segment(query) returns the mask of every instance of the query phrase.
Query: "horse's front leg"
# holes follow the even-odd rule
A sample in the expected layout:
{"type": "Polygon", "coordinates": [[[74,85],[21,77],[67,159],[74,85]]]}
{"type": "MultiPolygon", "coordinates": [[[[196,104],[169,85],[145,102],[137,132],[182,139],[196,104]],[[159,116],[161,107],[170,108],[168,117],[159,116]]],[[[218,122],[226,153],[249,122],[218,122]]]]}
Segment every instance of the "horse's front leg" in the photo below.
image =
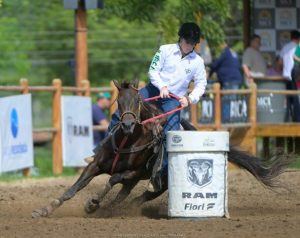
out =
{"type": "Polygon", "coordinates": [[[54,199],[50,204],[45,207],[39,209],[35,209],[32,213],[32,218],[45,217],[51,214],[54,210],[62,205],[64,201],[71,199],[77,192],[83,188],[96,176],[100,174],[100,169],[98,166],[96,161],[90,163],[84,170],[79,178],[62,196],[57,199],[54,199]]]}
{"type": "Polygon", "coordinates": [[[123,200],[129,195],[133,187],[137,184],[138,180],[133,180],[134,176],[135,178],[137,174],[135,171],[127,171],[123,173],[121,173],[113,174],[105,185],[103,190],[100,192],[95,194],[92,198],[88,199],[85,205],[85,211],[88,213],[92,213],[98,209],[100,203],[104,198],[109,191],[113,188],[113,186],[119,183],[124,183],[125,180],[132,180],[132,182],[125,183],[113,202],[113,203],[122,201],[123,200]]]}

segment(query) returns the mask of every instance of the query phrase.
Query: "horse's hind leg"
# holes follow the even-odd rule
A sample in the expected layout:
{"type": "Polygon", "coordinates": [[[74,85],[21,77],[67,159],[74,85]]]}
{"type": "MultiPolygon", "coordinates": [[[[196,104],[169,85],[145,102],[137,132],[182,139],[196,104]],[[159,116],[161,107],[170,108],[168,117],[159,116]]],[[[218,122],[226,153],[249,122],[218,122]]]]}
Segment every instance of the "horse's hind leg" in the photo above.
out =
{"type": "MultiPolygon", "coordinates": [[[[99,204],[103,199],[108,192],[113,188],[113,186],[124,181],[125,180],[132,179],[135,175],[136,177],[136,172],[134,171],[127,171],[124,173],[120,173],[114,174],[110,177],[109,181],[105,184],[104,189],[100,192],[95,194],[92,198],[88,199],[85,205],[85,211],[88,213],[92,213],[98,209],[99,208],[99,204]]],[[[124,200],[129,194],[131,190],[136,184],[137,182],[134,183],[125,185],[122,188],[118,194],[115,200],[120,201],[124,200]]]]}
{"type": "Polygon", "coordinates": [[[168,189],[163,187],[162,189],[156,192],[146,191],[140,196],[132,200],[131,205],[136,206],[140,206],[144,203],[148,201],[150,201],[158,197],[162,194],[168,189]]]}
{"type": "Polygon", "coordinates": [[[83,188],[96,176],[100,174],[100,170],[96,162],[93,162],[88,165],[84,170],[79,178],[62,196],[57,199],[53,200],[49,205],[40,209],[35,209],[32,213],[32,218],[43,217],[45,217],[51,214],[54,210],[62,205],[64,201],[71,199],[77,192],[83,188]]]}
{"type": "Polygon", "coordinates": [[[144,203],[148,201],[150,201],[158,197],[166,191],[168,187],[167,176],[168,175],[164,175],[162,178],[162,186],[161,190],[154,192],[149,191],[145,191],[142,195],[134,199],[133,198],[132,205],[135,206],[140,206],[144,203]]]}
{"type": "Polygon", "coordinates": [[[122,201],[126,199],[134,187],[135,187],[139,180],[129,180],[131,181],[126,181],[123,185],[122,189],[121,189],[114,200],[112,201],[111,206],[114,206],[121,203],[122,201]]]}

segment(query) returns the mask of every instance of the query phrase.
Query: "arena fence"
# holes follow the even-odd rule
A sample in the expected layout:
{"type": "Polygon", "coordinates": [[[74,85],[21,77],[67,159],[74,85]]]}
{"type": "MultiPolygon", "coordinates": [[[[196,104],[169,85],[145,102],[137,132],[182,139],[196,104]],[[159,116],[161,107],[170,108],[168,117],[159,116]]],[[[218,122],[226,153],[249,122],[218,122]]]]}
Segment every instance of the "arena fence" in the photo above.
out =
{"type": "MultiPolygon", "coordinates": [[[[300,123],[261,123],[257,121],[257,99],[261,94],[288,95],[300,95],[300,91],[261,89],[257,89],[256,83],[252,83],[248,89],[234,90],[221,90],[219,83],[214,83],[211,89],[207,90],[202,100],[197,104],[190,107],[183,116],[190,120],[199,130],[228,130],[231,134],[231,142],[237,144],[256,155],[256,137],[264,137],[264,153],[269,154],[269,148],[268,141],[269,137],[296,137],[300,137],[300,123]],[[222,121],[224,102],[223,97],[233,95],[240,100],[246,100],[243,105],[243,102],[238,105],[232,104],[244,113],[237,113],[237,115],[242,115],[241,118],[236,118],[230,121],[222,121]],[[203,112],[205,104],[203,100],[209,96],[212,106],[209,110],[213,110],[209,119],[203,112]],[[247,108],[243,109],[246,104],[247,108]]],[[[100,92],[112,92],[112,102],[117,96],[117,90],[112,81],[109,87],[90,87],[89,81],[83,80],[80,87],[63,86],[60,79],[54,79],[51,86],[30,86],[27,79],[21,79],[19,86],[0,86],[0,91],[17,92],[23,94],[41,92],[47,92],[52,93],[52,127],[44,128],[33,128],[33,134],[46,133],[51,134],[52,146],[53,174],[61,174],[63,170],[62,161],[61,120],[61,104],[60,99],[63,94],[68,93],[72,93],[77,95],[90,97],[94,94],[100,92]]],[[[24,169],[22,173],[26,176],[30,175],[30,169],[24,169]]],[[[105,130],[100,126],[94,126],[93,130],[105,130]]],[[[112,113],[116,108],[116,103],[109,109],[112,113]]]]}

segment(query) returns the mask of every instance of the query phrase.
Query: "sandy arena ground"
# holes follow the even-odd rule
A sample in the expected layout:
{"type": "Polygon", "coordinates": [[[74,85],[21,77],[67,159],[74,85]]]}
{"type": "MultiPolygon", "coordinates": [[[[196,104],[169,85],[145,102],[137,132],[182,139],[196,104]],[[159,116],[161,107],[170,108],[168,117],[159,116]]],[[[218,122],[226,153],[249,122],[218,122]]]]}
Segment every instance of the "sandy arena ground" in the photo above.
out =
{"type": "Polygon", "coordinates": [[[83,210],[83,206],[87,198],[101,187],[106,180],[107,176],[98,177],[72,199],[68,201],[48,218],[32,219],[31,214],[32,210],[43,206],[60,195],[75,181],[77,177],[44,179],[38,180],[33,179],[16,182],[0,183],[0,237],[26,237],[30,238],[37,237],[117,237],[177,237],[250,237],[275,238],[282,237],[287,238],[300,237],[300,172],[287,172],[279,178],[289,188],[291,192],[283,191],[275,193],[265,188],[246,172],[239,170],[229,172],[229,207],[230,219],[221,218],[202,220],[178,220],[167,218],[167,193],[134,211],[127,209],[130,198],[136,197],[145,190],[146,182],[139,183],[130,196],[123,204],[114,209],[107,205],[109,200],[113,198],[121,186],[116,186],[108,195],[103,208],[92,215],[86,215],[83,210]]]}

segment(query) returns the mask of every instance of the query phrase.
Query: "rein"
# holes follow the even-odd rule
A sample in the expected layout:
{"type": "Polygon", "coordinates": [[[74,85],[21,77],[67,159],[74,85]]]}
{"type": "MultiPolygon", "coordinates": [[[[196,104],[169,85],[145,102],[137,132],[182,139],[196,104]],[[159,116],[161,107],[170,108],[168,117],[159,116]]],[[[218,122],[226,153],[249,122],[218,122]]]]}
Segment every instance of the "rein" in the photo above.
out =
{"type": "MultiPolygon", "coordinates": [[[[158,139],[155,139],[148,143],[144,145],[140,146],[134,149],[124,149],[123,151],[123,148],[126,142],[127,142],[128,136],[125,136],[118,147],[116,146],[115,142],[114,133],[112,136],[112,143],[114,151],[116,155],[113,161],[112,167],[110,173],[112,175],[115,169],[117,163],[119,159],[121,153],[134,153],[142,150],[154,144],[157,140],[158,139]]],[[[181,106],[162,114],[153,117],[145,120],[140,123],[143,125],[152,122],[158,119],[163,117],[168,116],[168,115],[181,110],[185,107],[181,106]]],[[[146,102],[154,100],[161,98],[160,97],[160,96],[157,96],[149,98],[143,100],[146,102]]],[[[136,115],[131,112],[127,111],[122,114],[121,118],[126,114],[131,113],[136,119],[136,115]]],[[[179,97],[175,95],[170,93],[169,95],[174,98],[178,100],[179,100],[179,97]]]]}
{"type": "MultiPolygon", "coordinates": [[[[185,107],[181,106],[179,107],[178,107],[172,110],[167,112],[153,117],[145,120],[141,122],[143,125],[147,123],[152,122],[158,119],[169,115],[175,112],[182,110],[185,107]]],[[[151,101],[157,99],[161,98],[159,97],[161,96],[156,96],[154,97],[149,98],[143,100],[146,102],[151,101]]],[[[174,98],[178,100],[180,99],[179,97],[175,95],[170,93],[169,95],[174,98]]]]}

